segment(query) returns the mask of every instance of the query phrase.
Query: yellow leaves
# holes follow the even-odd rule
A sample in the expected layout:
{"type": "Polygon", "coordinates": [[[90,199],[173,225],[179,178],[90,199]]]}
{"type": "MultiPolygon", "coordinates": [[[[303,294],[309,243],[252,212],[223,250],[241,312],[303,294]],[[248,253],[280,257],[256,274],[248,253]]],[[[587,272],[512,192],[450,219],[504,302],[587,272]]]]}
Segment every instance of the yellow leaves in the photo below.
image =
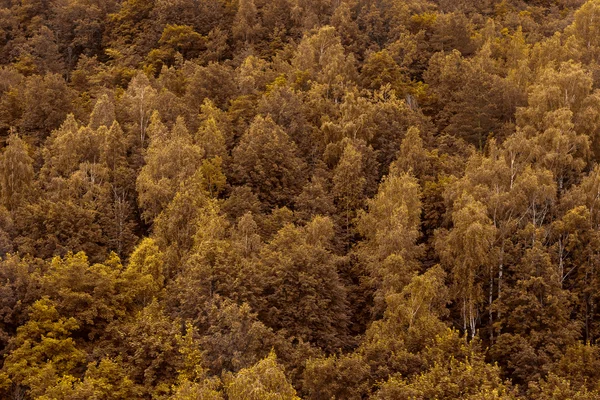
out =
{"type": "Polygon", "coordinates": [[[499,369],[485,362],[479,352],[476,345],[469,343],[459,336],[457,331],[448,329],[436,338],[435,344],[424,351],[423,357],[428,358],[429,367],[422,373],[407,377],[401,376],[399,374],[390,376],[387,381],[380,385],[380,389],[373,398],[381,400],[390,400],[404,398],[449,400],[458,399],[483,400],[510,399],[514,398],[508,387],[502,382],[499,369]]]}
{"type": "Polygon", "coordinates": [[[393,174],[398,175],[402,172],[411,173],[417,177],[421,177],[429,172],[431,165],[431,154],[424,148],[423,141],[420,134],[420,130],[416,127],[410,126],[400,146],[400,150],[396,159],[390,166],[390,173],[393,174]]]}
{"type": "Polygon", "coordinates": [[[204,188],[211,198],[217,198],[224,189],[226,184],[226,177],[222,171],[222,159],[219,155],[211,159],[204,159],[199,170],[202,176],[204,188]]]}
{"type": "Polygon", "coordinates": [[[229,227],[229,223],[221,213],[218,204],[215,200],[209,200],[205,206],[197,211],[197,217],[195,222],[199,228],[194,237],[194,249],[199,252],[202,253],[201,249],[207,249],[222,241],[225,241],[227,230],[229,227]]]}
{"type": "Polygon", "coordinates": [[[352,354],[336,355],[324,358],[311,358],[306,361],[306,368],[304,372],[304,383],[303,388],[308,391],[310,399],[351,399],[360,398],[361,394],[369,391],[369,383],[367,379],[371,371],[369,365],[362,354],[356,353],[350,353],[352,354]]]}
{"type": "Polygon", "coordinates": [[[0,157],[0,186],[3,204],[8,210],[12,210],[23,201],[25,200],[28,195],[34,178],[33,159],[29,156],[27,144],[20,138],[16,134],[12,134],[8,139],[8,145],[0,157]]]}
{"type": "Polygon", "coordinates": [[[574,36],[578,46],[584,55],[583,59],[590,64],[598,61],[600,42],[598,38],[600,33],[600,25],[598,22],[600,15],[600,4],[595,0],[589,0],[574,14],[574,21],[566,30],[566,35],[570,34],[574,36]]]}
{"type": "Polygon", "coordinates": [[[342,45],[341,40],[334,27],[330,26],[324,26],[312,35],[306,35],[299,44],[298,49],[292,63],[296,71],[309,71],[310,79],[329,86],[342,83],[356,74],[353,56],[346,56],[342,45]]]}
{"type": "Polygon", "coordinates": [[[167,45],[180,51],[189,49],[199,45],[203,42],[203,37],[199,33],[195,32],[193,27],[186,25],[167,24],[162,33],[159,43],[167,45]]]}
{"type": "Polygon", "coordinates": [[[383,309],[386,296],[399,293],[408,282],[416,267],[418,258],[422,253],[424,247],[417,245],[417,241],[420,236],[421,206],[421,190],[415,178],[409,173],[399,173],[393,170],[390,175],[384,178],[375,197],[367,201],[368,212],[359,212],[357,228],[360,234],[364,236],[366,240],[362,242],[357,252],[367,265],[372,283],[376,290],[375,297],[376,308],[383,309]]]}
{"type": "Polygon", "coordinates": [[[444,280],[446,275],[442,268],[438,265],[427,270],[424,274],[413,276],[409,284],[399,293],[392,293],[386,297],[387,309],[385,313],[385,318],[389,321],[391,325],[398,324],[410,329],[416,324],[422,321],[435,318],[441,316],[446,312],[445,307],[448,300],[448,295],[444,280]]]}
{"type": "Polygon", "coordinates": [[[257,9],[253,0],[240,0],[238,3],[238,8],[235,17],[232,31],[234,38],[245,41],[247,43],[251,43],[261,27],[257,17],[257,9]]]}
{"type": "Polygon", "coordinates": [[[379,246],[377,252],[385,256],[397,251],[410,248],[410,243],[414,244],[419,235],[418,231],[420,222],[421,206],[421,190],[415,178],[408,172],[397,176],[393,175],[388,176],[380,185],[378,193],[374,199],[367,201],[368,213],[362,213],[358,228],[360,232],[370,240],[374,246],[379,246]],[[387,243],[388,239],[392,239],[393,243],[387,243]],[[402,241],[405,245],[398,245],[402,241]]]}
{"type": "Polygon", "coordinates": [[[109,99],[107,93],[98,98],[90,116],[90,120],[89,127],[95,130],[102,126],[110,128],[115,120],[115,108],[113,102],[109,99]]]}
{"type": "Polygon", "coordinates": [[[9,378],[16,384],[28,389],[33,396],[42,394],[46,388],[52,387],[62,376],[66,376],[85,361],[85,354],[77,348],[75,342],[70,336],[72,331],[79,327],[74,318],[65,318],[60,316],[53,303],[49,299],[45,298],[34,303],[31,308],[30,320],[19,328],[16,335],[11,341],[10,345],[12,350],[7,356],[3,368],[4,378],[9,378]]]}
{"type": "Polygon", "coordinates": [[[145,157],[146,163],[137,177],[136,187],[138,191],[138,200],[143,211],[143,216],[146,221],[151,222],[165,209],[174,198],[181,185],[194,175],[202,164],[202,160],[204,153],[203,149],[194,143],[182,117],[179,117],[168,136],[164,137],[153,132],[167,132],[156,119],[155,124],[149,131],[155,133],[151,137],[151,144],[145,157]]]}
{"type": "Polygon", "coordinates": [[[316,216],[305,226],[306,234],[306,239],[308,244],[316,246],[327,247],[334,238],[335,233],[333,221],[328,217],[316,216]]]}
{"type": "Polygon", "coordinates": [[[186,325],[186,331],[184,335],[178,335],[177,339],[179,343],[179,351],[183,358],[182,365],[178,371],[178,379],[182,381],[189,381],[191,382],[203,380],[206,376],[207,371],[203,368],[202,359],[202,355],[195,337],[197,335],[197,331],[189,321],[186,325]]]}
{"type": "Polygon", "coordinates": [[[268,357],[260,361],[252,367],[240,370],[235,376],[228,379],[225,384],[225,388],[227,395],[230,400],[299,400],[295,390],[287,380],[282,367],[277,362],[277,358],[273,350],[268,357]]]}
{"type": "MultiPolygon", "coordinates": [[[[577,112],[586,96],[590,94],[592,87],[593,79],[589,71],[582,64],[571,61],[560,63],[558,66],[551,64],[540,72],[536,83],[530,87],[529,96],[529,103],[530,107],[536,108],[538,113],[541,113],[558,109],[562,107],[568,108],[575,112],[577,112]]],[[[537,122],[543,122],[539,118],[537,122]]]]}
{"type": "Polygon", "coordinates": [[[400,84],[408,79],[402,75],[402,71],[399,65],[394,60],[387,49],[382,51],[371,54],[365,62],[361,71],[361,76],[366,87],[377,89],[386,84],[390,84],[395,89],[399,92],[400,84]]]}
{"type": "Polygon", "coordinates": [[[241,95],[250,95],[262,92],[275,74],[268,62],[255,56],[247,56],[236,71],[236,81],[241,95]]]}
{"type": "Polygon", "coordinates": [[[173,387],[173,394],[167,399],[172,400],[223,400],[223,394],[218,389],[219,385],[218,381],[207,380],[200,383],[185,381],[173,387]]]}
{"type": "Polygon", "coordinates": [[[116,61],[122,58],[123,56],[123,55],[119,50],[110,48],[106,48],[105,50],[105,54],[114,60],[116,60],[116,61]]]}
{"type": "Polygon", "coordinates": [[[519,17],[522,19],[526,19],[531,18],[532,15],[530,11],[524,10],[519,12],[519,17]]]}
{"type": "MultiPolygon", "coordinates": [[[[363,164],[362,155],[349,140],[344,148],[338,164],[335,169],[333,180],[333,192],[336,199],[340,205],[340,209],[344,211],[347,215],[353,210],[358,208],[361,204],[363,200],[366,180],[362,172],[363,164]]],[[[349,220],[346,224],[349,225],[349,220]]]]}
{"type": "Polygon", "coordinates": [[[164,256],[153,239],[148,238],[144,238],[135,249],[131,256],[126,270],[123,277],[128,281],[129,285],[128,290],[132,296],[138,297],[139,301],[144,305],[148,304],[159,295],[160,291],[163,287],[165,278],[164,275],[164,256]]]}
{"type": "Polygon", "coordinates": [[[438,14],[434,12],[424,12],[424,13],[412,15],[410,20],[415,26],[416,24],[417,29],[424,29],[431,28],[435,23],[438,17],[438,14]]]}
{"type": "Polygon", "coordinates": [[[229,159],[228,154],[227,143],[224,130],[225,128],[224,124],[219,122],[216,117],[218,117],[214,111],[212,103],[207,103],[202,107],[204,108],[203,115],[204,119],[201,124],[195,136],[195,140],[196,144],[203,148],[207,158],[220,157],[222,161],[229,159]]]}
{"type": "Polygon", "coordinates": [[[285,87],[286,86],[288,82],[286,77],[284,74],[280,74],[270,83],[266,85],[266,88],[265,93],[268,94],[281,87],[285,87]]]}
{"type": "Polygon", "coordinates": [[[579,229],[584,229],[589,225],[590,219],[590,210],[586,206],[582,205],[574,208],[568,211],[560,221],[563,229],[574,232],[579,229]]]}
{"type": "Polygon", "coordinates": [[[444,230],[439,230],[436,236],[436,248],[442,262],[451,272],[454,288],[454,295],[462,304],[462,314],[464,327],[466,331],[468,321],[472,337],[475,333],[475,317],[478,308],[483,299],[482,278],[483,272],[489,264],[494,262],[492,256],[492,247],[498,231],[487,214],[487,209],[484,204],[476,200],[468,192],[463,192],[454,205],[454,209],[452,213],[453,229],[448,232],[444,230]]]}

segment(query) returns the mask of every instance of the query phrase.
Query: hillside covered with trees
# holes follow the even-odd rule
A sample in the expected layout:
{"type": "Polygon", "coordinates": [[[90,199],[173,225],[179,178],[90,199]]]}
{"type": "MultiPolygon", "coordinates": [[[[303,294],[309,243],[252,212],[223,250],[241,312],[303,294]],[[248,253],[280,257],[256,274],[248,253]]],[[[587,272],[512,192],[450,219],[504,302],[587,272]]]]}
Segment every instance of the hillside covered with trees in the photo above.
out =
{"type": "Polygon", "coordinates": [[[114,400],[469,399],[600,400],[600,0],[15,0],[0,0],[0,398],[10,400],[114,400]]]}

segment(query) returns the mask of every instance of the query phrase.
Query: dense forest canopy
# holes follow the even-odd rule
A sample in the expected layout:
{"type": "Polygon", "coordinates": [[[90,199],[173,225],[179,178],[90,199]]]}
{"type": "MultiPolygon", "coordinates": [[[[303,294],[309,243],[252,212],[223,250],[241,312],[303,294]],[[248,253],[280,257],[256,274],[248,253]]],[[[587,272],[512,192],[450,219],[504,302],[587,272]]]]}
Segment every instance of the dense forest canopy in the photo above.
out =
{"type": "Polygon", "coordinates": [[[430,399],[600,399],[600,0],[0,0],[0,398],[16,400],[95,400],[430,399]]]}

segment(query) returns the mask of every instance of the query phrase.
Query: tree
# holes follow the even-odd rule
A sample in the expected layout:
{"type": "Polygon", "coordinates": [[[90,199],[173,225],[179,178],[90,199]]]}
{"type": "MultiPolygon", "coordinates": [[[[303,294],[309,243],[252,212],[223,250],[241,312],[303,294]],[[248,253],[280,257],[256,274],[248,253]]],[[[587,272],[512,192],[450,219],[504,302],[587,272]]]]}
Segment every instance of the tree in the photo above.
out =
{"type": "Polygon", "coordinates": [[[366,180],[363,174],[362,156],[351,142],[347,142],[341,157],[334,171],[333,180],[333,191],[338,209],[344,217],[344,227],[348,233],[352,221],[356,214],[357,210],[363,205],[366,180]]]}
{"type": "Polygon", "coordinates": [[[196,143],[204,149],[207,158],[220,157],[224,161],[229,159],[228,145],[228,141],[226,137],[227,132],[224,131],[228,129],[221,111],[220,113],[211,101],[207,99],[202,106],[202,114],[203,120],[194,138],[196,143]]]}
{"type": "Polygon", "coordinates": [[[2,190],[3,205],[9,210],[13,210],[25,200],[30,193],[34,179],[33,160],[29,155],[27,146],[25,142],[14,133],[8,138],[8,145],[0,157],[0,187],[2,190]]]}
{"type": "Polygon", "coordinates": [[[192,202],[194,192],[189,192],[177,199],[179,209],[177,214],[165,219],[165,224],[170,224],[159,230],[160,242],[164,246],[168,264],[171,268],[168,275],[178,274],[168,289],[173,293],[169,296],[182,317],[193,319],[201,318],[205,304],[211,301],[215,295],[241,296],[240,286],[250,284],[242,279],[238,254],[234,252],[226,234],[230,224],[220,212],[218,205],[215,201],[206,201],[201,206],[192,202]]]}
{"type": "Polygon", "coordinates": [[[107,94],[105,94],[98,98],[90,115],[89,128],[96,130],[101,126],[105,126],[107,128],[111,127],[116,118],[114,104],[110,100],[107,94]]]}
{"type": "Polygon", "coordinates": [[[365,44],[366,40],[364,33],[360,29],[356,16],[351,7],[351,3],[345,2],[341,2],[335,9],[331,17],[330,24],[335,27],[337,32],[339,32],[343,46],[350,51],[362,57],[362,55],[366,48],[365,44]]]}
{"type": "Polygon", "coordinates": [[[365,62],[361,71],[361,79],[363,86],[372,89],[379,89],[388,83],[398,94],[402,94],[403,87],[406,83],[407,78],[404,75],[401,68],[397,64],[391,56],[388,50],[384,50],[370,54],[365,62]]]}
{"type": "Polygon", "coordinates": [[[41,26],[33,36],[28,39],[18,51],[18,56],[16,62],[16,67],[22,69],[23,72],[36,73],[43,75],[47,73],[53,73],[60,74],[64,72],[65,66],[64,61],[60,53],[56,35],[48,26],[41,26]]]}
{"type": "Polygon", "coordinates": [[[359,214],[358,230],[365,239],[357,250],[367,266],[372,284],[376,291],[375,296],[376,313],[381,313],[385,306],[385,299],[392,294],[399,293],[419,268],[418,259],[424,249],[416,243],[420,236],[421,196],[421,190],[413,176],[406,174],[393,174],[386,177],[380,186],[378,193],[374,198],[367,201],[367,211],[359,214]]]}
{"type": "Polygon", "coordinates": [[[496,229],[487,215],[485,206],[468,194],[464,193],[455,205],[452,214],[453,229],[446,233],[441,232],[436,246],[441,259],[451,272],[453,281],[454,292],[459,303],[464,332],[469,333],[471,337],[475,337],[476,333],[479,307],[483,299],[482,276],[486,270],[486,264],[491,261],[490,253],[496,233],[496,229]]]}
{"type": "Polygon", "coordinates": [[[307,222],[317,215],[328,216],[334,216],[336,209],[334,202],[334,198],[331,192],[331,184],[328,172],[324,170],[317,170],[308,183],[303,188],[302,192],[296,197],[295,202],[296,214],[300,220],[307,222]]]}
{"type": "Polygon", "coordinates": [[[573,23],[567,28],[565,33],[574,37],[579,55],[581,60],[592,67],[600,55],[600,43],[597,34],[600,28],[596,21],[600,8],[597,0],[586,1],[575,13],[573,23]]]}
{"type": "Polygon", "coordinates": [[[268,357],[260,361],[252,367],[240,371],[225,384],[225,387],[228,398],[234,400],[240,400],[244,399],[255,400],[269,398],[276,398],[286,400],[293,400],[300,399],[296,396],[296,392],[287,380],[282,369],[277,363],[275,353],[272,351],[268,357]]]}
{"type": "Polygon", "coordinates": [[[187,103],[191,109],[195,109],[207,99],[211,100],[216,106],[225,109],[229,101],[234,98],[236,92],[234,74],[233,68],[227,64],[211,62],[206,66],[197,66],[194,64],[186,64],[186,73],[189,78],[189,83],[185,86],[186,94],[185,96],[187,103]]]}
{"type": "Polygon", "coordinates": [[[213,62],[221,62],[227,53],[229,49],[228,40],[228,32],[224,30],[219,27],[216,27],[210,31],[207,36],[206,50],[201,57],[208,63],[213,62]]]}
{"type": "Polygon", "coordinates": [[[548,112],[545,117],[547,126],[543,133],[539,134],[536,138],[536,143],[540,149],[539,159],[541,164],[547,169],[553,172],[557,183],[558,189],[561,193],[577,179],[576,177],[585,168],[589,154],[589,139],[585,135],[579,134],[573,129],[573,125],[570,121],[572,114],[570,111],[563,108],[553,112],[548,112]]]}
{"type": "Polygon", "coordinates": [[[27,322],[29,308],[39,297],[39,264],[33,260],[26,258],[22,258],[16,255],[4,255],[1,263],[0,274],[0,290],[1,296],[0,314],[2,323],[0,325],[0,347],[2,351],[6,351],[6,347],[9,342],[15,335],[18,328],[27,322]]]}
{"type": "Polygon", "coordinates": [[[262,243],[260,235],[258,235],[258,226],[253,217],[251,212],[248,212],[238,219],[236,228],[232,233],[232,238],[240,248],[242,255],[247,258],[257,252],[262,247],[262,243]]]}
{"type": "Polygon", "coordinates": [[[181,261],[185,259],[193,247],[196,240],[195,236],[201,230],[203,222],[209,221],[211,217],[219,212],[217,202],[209,198],[204,188],[205,184],[202,172],[198,170],[193,176],[182,183],[172,200],[155,220],[154,235],[160,247],[165,253],[165,260],[167,268],[166,276],[171,277],[179,268],[181,261]]]}
{"type": "Polygon", "coordinates": [[[432,355],[427,353],[433,350],[440,361],[456,354],[461,340],[455,331],[450,332],[440,319],[446,312],[445,308],[448,301],[448,291],[444,283],[445,273],[441,267],[437,266],[428,270],[423,274],[413,276],[410,283],[404,287],[400,293],[390,294],[386,299],[387,307],[382,319],[373,322],[365,333],[364,339],[354,353],[341,356],[332,356],[325,358],[312,358],[308,360],[304,374],[304,387],[310,399],[334,397],[357,399],[372,395],[377,383],[388,379],[396,374],[406,377],[417,377],[426,372],[431,363],[432,355]],[[441,346],[442,339],[451,338],[445,346],[441,346]]]}
{"type": "Polygon", "coordinates": [[[53,131],[42,151],[44,163],[40,171],[39,187],[43,190],[26,212],[24,208],[19,210],[19,230],[35,231],[34,242],[24,238],[28,250],[32,245],[39,256],[50,257],[59,254],[63,255],[70,250],[85,250],[93,260],[101,261],[112,249],[122,255],[130,251],[136,239],[133,200],[132,170],[127,163],[128,146],[119,124],[110,118],[95,129],[79,125],[71,114],[58,130],[53,131]],[[64,246],[73,246],[63,251],[64,246]]]}
{"type": "Polygon", "coordinates": [[[410,103],[410,96],[407,100],[399,97],[389,85],[386,85],[380,89],[374,92],[371,100],[374,104],[370,111],[371,115],[373,136],[370,142],[377,153],[377,159],[383,168],[382,169],[384,173],[387,167],[398,157],[398,144],[402,142],[405,136],[409,134],[409,128],[416,127],[420,129],[423,139],[427,138],[426,130],[427,124],[423,119],[423,115],[419,111],[414,104],[410,103]]]}
{"type": "Polygon", "coordinates": [[[322,84],[326,86],[327,93],[327,97],[343,94],[343,90],[340,90],[344,83],[355,78],[356,74],[354,63],[354,57],[350,56],[346,56],[340,39],[334,27],[330,26],[323,26],[314,35],[305,35],[298,47],[292,63],[297,74],[307,74],[306,78],[322,84]]]}
{"type": "Polygon", "coordinates": [[[146,141],[146,131],[150,122],[150,118],[152,114],[154,105],[156,101],[157,92],[151,85],[147,76],[140,72],[132,79],[124,96],[123,101],[129,113],[131,122],[134,124],[138,133],[140,147],[144,148],[146,141]]]}
{"type": "Polygon", "coordinates": [[[598,394],[597,377],[598,374],[597,363],[598,346],[591,345],[579,342],[567,348],[565,354],[555,366],[551,372],[542,384],[546,384],[551,387],[542,388],[542,392],[547,396],[552,393],[552,387],[563,386],[563,382],[567,381],[568,387],[567,391],[589,393],[590,397],[598,394]]]}
{"type": "Polygon", "coordinates": [[[22,97],[23,107],[27,112],[23,114],[20,125],[22,132],[31,133],[36,132],[39,138],[43,139],[53,130],[59,127],[64,120],[68,113],[72,112],[72,101],[74,97],[73,89],[69,88],[64,80],[60,75],[54,74],[47,74],[42,77],[37,75],[28,77],[24,84],[22,97]]]}
{"type": "Polygon", "coordinates": [[[234,19],[232,32],[234,38],[242,41],[248,44],[252,42],[259,30],[260,26],[257,20],[257,9],[253,0],[241,0],[238,4],[238,8],[234,19]]]}
{"type": "Polygon", "coordinates": [[[165,284],[165,276],[164,255],[160,250],[154,240],[150,238],[144,238],[136,247],[130,257],[129,262],[123,274],[125,279],[130,282],[133,287],[127,288],[135,293],[132,293],[134,297],[142,306],[146,306],[158,297],[165,284]]]}
{"type": "Polygon", "coordinates": [[[267,90],[260,100],[258,106],[258,111],[264,115],[271,115],[275,123],[282,127],[285,127],[286,132],[298,147],[300,153],[305,160],[311,160],[315,155],[315,150],[318,146],[313,129],[308,120],[308,111],[301,94],[294,91],[286,85],[287,82],[283,76],[279,76],[272,84],[267,85],[267,90]]]}
{"type": "Polygon", "coordinates": [[[222,393],[215,388],[217,385],[210,383],[212,382],[198,384],[198,383],[183,382],[174,387],[173,393],[169,398],[169,400],[193,400],[197,399],[216,400],[221,400],[224,398],[222,393]]]}
{"type": "Polygon", "coordinates": [[[451,343],[457,346],[457,356],[445,357],[441,359],[436,358],[432,366],[424,373],[409,379],[406,379],[399,375],[391,376],[380,388],[373,397],[380,400],[388,400],[400,398],[424,398],[453,399],[459,397],[467,399],[503,399],[508,400],[516,398],[510,386],[502,380],[499,368],[485,362],[483,355],[476,345],[465,343],[464,339],[459,339],[454,331],[438,338],[436,345],[443,346],[451,343]]]}
{"type": "Polygon", "coordinates": [[[194,27],[187,25],[181,25],[167,24],[162,33],[159,43],[167,49],[170,57],[173,57],[175,52],[179,52],[184,58],[190,58],[197,57],[202,47],[204,40],[202,36],[194,30],[194,27]]]}
{"type": "Polygon", "coordinates": [[[305,227],[297,227],[290,224],[284,226],[260,252],[260,263],[258,267],[259,281],[262,290],[255,300],[259,318],[268,326],[276,331],[284,329],[287,334],[315,344],[327,351],[332,351],[346,345],[347,338],[348,308],[345,289],[338,275],[336,266],[337,258],[330,250],[334,232],[331,220],[324,217],[316,217],[305,227]]]}
{"type": "Polygon", "coordinates": [[[74,145],[78,140],[80,126],[73,114],[69,114],[65,119],[59,128],[53,131],[47,141],[47,143],[43,150],[44,162],[41,173],[42,176],[50,178],[58,176],[65,177],[69,177],[79,166],[81,154],[77,154],[77,146],[74,145]]]}
{"type": "MultiPolygon", "coordinates": [[[[193,144],[191,137],[183,120],[180,116],[167,137],[153,137],[145,157],[146,163],[138,175],[136,185],[138,193],[138,202],[143,211],[142,215],[146,222],[152,222],[169,203],[175,195],[181,183],[192,176],[201,165],[204,152],[199,146],[193,144]]],[[[151,127],[148,129],[152,131],[157,128],[151,127]]]]}
{"type": "Polygon", "coordinates": [[[503,123],[513,120],[516,106],[523,104],[523,95],[518,87],[512,82],[495,74],[494,61],[490,57],[491,50],[488,45],[483,47],[477,57],[473,59],[465,59],[457,49],[448,54],[441,52],[432,57],[424,77],[426,83],[433,87],[437,97],[440,101],[440,110],[436,113],[438,126],[441,131],[462,138],[482,150],[489,135],[501,133],[503,123]]]}
{"type": "Polygon", "coordinates": [[[37,397],[43,395],[46,390],[56,385],[60,378],[74,374],[76,368],[80,367],[85,360],[86,354],[80,350],[71,336],[71,332],[78,328],[77,322],[73,317],[68,318],[62,317],[49,299],[44,298],[35,302],[31,307],[29,321],[19,328],[16,335],[9,344],[9,351],[1,371],[12,381],[14,393],[18,396],[24,390],[30,397],[37,397]]]}
{"type": "Polygon", "coordinates": [[[275,336],[272,330],[259,321],[256,313],[252,312],[250,306],[246,303],[239,305],[232,301],[225,298],[216,297],[205,306],[207,330],[205,329],[200,340],[202,346],[205,350],[204,355],[207,365],[213,373],[228,372],[238,372],[246,368],[250,368],[268,355],[269,350],[276,344],[275,336]]]}
{"type": "Polygon", "coordinates": [[[103,40],[104,46],[114,51],[124,54],[131,54],[129,62],[139,61],[142,54],[147,54],[160,34],[160,29],[157,33],[152,27],[152,20],[149,18],[156,2],[155,1],[147,2],[136,0],[126,0],[114,12],[107,15],[106,22],[106,36],[103,40]],[[129,52],[128,46],[133,46],[129,52]]]}
{"type": "Polygon", "coordinates": [[[397,158],[390,167],[391,173],[410,172],[416,177],[422,179],[428,174],[431,174],[432,165],[431,164],[431,154],[424,148],[424,144],[419,129],[413,126],[408,129],[408,130],[404,138],[401,143],[400,149],[397,158]]]}
{"type": "Polygon", "coordinates": [[[599,171],[596,166],[587,176],[583,178],[580,184],[572,187],[561,200],[561,207],[566,211],[562,217],[554,222],[554,258],[558,264],[563,286],[569,289],[578,299],[576,308],[584,325],[583,330],[583,338],[587,341],[594,343],[598,334],[596,287],[597,283],[595,271],[597,267],[597,258],[595,254],[595,244],[598,239],[597,228],[599,222],[597,189],[599,182],[599,171]]]}
{"type": "Polygon", "coordinates": [[[113,360],[109,358],[104,358],[99,362],[92,362],[88,364],[83,379],[77,379],[71,376],[66,376],[59,380],[56,386],[46,389],[44,396],[39,397],[40,400],[60,400],[64,399],[81,400],[92,398],[100,398],[110,400],[115,400],[125,398],[140,398],[141,394],[141,390],[129,377],[122,364],[117,360],[113,360]]]}
{"type": "Polygon", "coordinates": [[[586,125],[573,124],[580,112],[585,113],[585,105],[590,96],[592,81],[590,74],[582,66],[571,61],[562,63],[557,67],[551,65],[543,69],[540,73],[537,82],[531,86],[529,96],[529,106],[519,110],[517,114],[517,124],[524,129],[525,135],[529,137],[537,149],[536,157],[537,162],[553,172],[558,185],[561,195],[567,187],[575,181],[574,177],[586,167],[589,158],[591,139],[595,139],[591,132],[579,131],[574,128],[581,128],[586,125]]]}
{"type": "Polygon", "coordinates": [[[226,177],[223,173],[222,168],[223,159],[219,156],[212,158],[203,160],[201,167],[199,168],[199,172],[202,176],[203,186],[208,195],[213,198],[218,198],[225,188],[226,182],[226,177]]]}
{"type": "Polygon", "coordinates": [[[168,392],[168,388],[176,382],[177,372],[181,367],[184,358],[181,352],[180,335],[182,325],[180,320],[174,320],[167,316],[158,302],[154,301],[138,312],[132,320],[119,324],[118,328],[113,331],[113,338],[116,352],[121,356],[133,382],[142,386],[144,398],[152,393],[168,392]]]}
{"type": "Polygon", "coordinates": [[[268,116],[264,118],[258,115],[252,122],[248,130],[242,137],[239,144],[233,151],[233,159],[232,164],[234,182],[238,184],[247,184],[253,189],[258,197],[267,207],[282,206],[290,203],[294,195],[298,194],[302,186],[304,178],[305,163],[297,156],[297,148],[284,131],[268,116]]]}
{"type": "Polygon", "coordinates": [[[137,238],[135,232],[137,225],[134,219],[135,207],[135,201],[134,197],[135,191],[133,179],[134,173],[127,160],[129,144],[118,122],[114,121],[102,141],[102,147],[99,161],[108,169],[107,195],[109,199],[101,206],[102,212],[101,223],[104,231],[107,235],[110,249],[116,251],[118,255],[122,256],[130,253],[137,238]]]}
{"type": "Polygon", "coordinates": [[[121,267],[120,260],[114,254],[102,264],[90,264],[85,254],[81,252],[76,254],[68,254],[63,258],[57,257],[53,259],[47,272],[42,279],[42,290],[61,314],[69,316],[77,321],[77,332],[83,336],[93,340],[104,335],[107,325],[123,316],[130,309],[131,303],[130,295],[126,291],[121,278],[121,267]]]}
{"type": "Polygon", "coordinates": [[[362,354],[351,354],[336,356],[335,355],[325,358],[311,358],[306,361],[306,368],[303,375],[304,379],[303,389],[308,399],[331,398],[357,399],[370,392],[369,383],[370,366],[365,362],[362,354]]]}
{"type": "Polygon", "coordinates": [[[536,242],[534,246],[526,251],[519,264],[513,267],[513,284],[507,287],[501,301],[496,305],[503,316],[498,325],[498,339],[490,351],[492,356],[503,366],[505,371],[511,375],[514,383],[527,383],[545,376],[553,364],[560,359],[567,347],[574,344],[579,334],[580,323],[569,319],[572,305],[567,290],[562,289],[557,271],[548,254],[540,243],[536,242]]]}

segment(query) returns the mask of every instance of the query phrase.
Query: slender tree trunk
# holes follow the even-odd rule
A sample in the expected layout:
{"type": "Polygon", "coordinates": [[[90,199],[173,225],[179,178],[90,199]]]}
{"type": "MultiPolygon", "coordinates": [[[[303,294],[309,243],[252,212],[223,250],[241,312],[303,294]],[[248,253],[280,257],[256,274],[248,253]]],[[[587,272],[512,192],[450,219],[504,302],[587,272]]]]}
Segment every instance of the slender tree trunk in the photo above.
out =
{"type": "Polygon", "coordinates": [[[490,267],[489,292],[488,295],[488,306],[489,314],[490,340],[492,344],[493,342],[494,337],[493,334],[493,313],[492,309],[493,297],[494,275],[493,267],[491,265],[490,267]]]}

